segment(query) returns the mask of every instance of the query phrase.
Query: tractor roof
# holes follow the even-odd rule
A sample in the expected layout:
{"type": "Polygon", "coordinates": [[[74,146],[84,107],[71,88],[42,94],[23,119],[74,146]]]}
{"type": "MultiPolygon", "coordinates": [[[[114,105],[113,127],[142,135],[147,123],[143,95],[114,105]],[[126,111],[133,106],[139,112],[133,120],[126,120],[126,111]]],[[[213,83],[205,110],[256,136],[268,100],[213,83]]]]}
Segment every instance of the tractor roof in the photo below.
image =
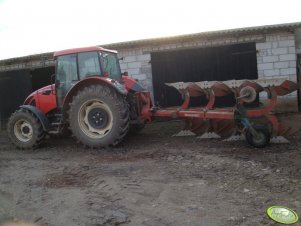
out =
{"type": "Polygon", "coordinates": [[[93,47],[88,47],[78,48],[63,50],[55,52],[54,53],[54,57],[57,57],[58,56],[72,54],[84,52],[99,51],[104,51],[113,53],[117,53],[117,51],[111,50],[96,46],[91,46],[93,47]]]}

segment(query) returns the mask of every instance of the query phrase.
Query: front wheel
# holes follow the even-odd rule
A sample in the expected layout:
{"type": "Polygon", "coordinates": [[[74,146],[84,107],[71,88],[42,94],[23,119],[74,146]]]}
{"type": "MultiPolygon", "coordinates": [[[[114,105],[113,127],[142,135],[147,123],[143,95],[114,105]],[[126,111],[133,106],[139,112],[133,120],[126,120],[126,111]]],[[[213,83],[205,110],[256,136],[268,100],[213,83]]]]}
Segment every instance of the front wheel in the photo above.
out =
{"type": "Polygon", "coordinates": [[[246,139],[248,143],[252,146],[257,148],[261,148],[265,147],[269,144],[270,140],[270,131],[264,126],[260,125],[256,125],[255,124],[254,129],[257,133],[257,135],[256,136],[252,134],[250,130],[247,130],[246,133],[246,139]]]}
{"type": "Polygon", "coordinates": [[[80,142],[89,147],[95,148],[104,147],[117,144],[122,141],[129,129],[129,112],[127,104],[123,96],[122,96],[110,87],[98,85],[94,85],[85,88],[74,97],[70,106],[69,117],[69,124],[73,134],[80,142]]]}
{"type": "Polygon", "coordinates": [[[24,109],[21,109],[17,111],[10,117],[7,128],[9,138],[13,145],[14,145],[18,148],[23,149],[32,149],[37,147],[43,142],[45,135],[42,125],[38,118],[31,112],[24,109]]]}

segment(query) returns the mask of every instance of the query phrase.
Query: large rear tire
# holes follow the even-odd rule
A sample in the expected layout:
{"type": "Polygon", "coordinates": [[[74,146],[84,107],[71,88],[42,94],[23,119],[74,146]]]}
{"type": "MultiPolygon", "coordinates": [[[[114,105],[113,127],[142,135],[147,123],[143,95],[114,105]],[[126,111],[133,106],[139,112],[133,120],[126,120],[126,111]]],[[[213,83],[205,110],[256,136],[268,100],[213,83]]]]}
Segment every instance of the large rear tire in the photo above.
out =
{"type": "Polygon", "coordinates": [[[23,109],[21,109],[17,111],[10,117],[7,128],[9,138],[12,144],[21,149],[32,149],[36,148],[41,145],[44,140],[45,134],[41,123],[37,117],[31,112],[27,110],[23,109]]]}
{"type": "Polygon", "coordinates": [[[106,147],[120,143],[127,133],[129,128],[129,114],[128,105],[124,97],[111,88],[106,86],[98,85],[93,85],[85,88],[77,93],[70,105],[69,118],[69,122],[70,128],[73,134],[77,139],[79,141],[86,146],[93,148],[99,148],[106,147]]]}

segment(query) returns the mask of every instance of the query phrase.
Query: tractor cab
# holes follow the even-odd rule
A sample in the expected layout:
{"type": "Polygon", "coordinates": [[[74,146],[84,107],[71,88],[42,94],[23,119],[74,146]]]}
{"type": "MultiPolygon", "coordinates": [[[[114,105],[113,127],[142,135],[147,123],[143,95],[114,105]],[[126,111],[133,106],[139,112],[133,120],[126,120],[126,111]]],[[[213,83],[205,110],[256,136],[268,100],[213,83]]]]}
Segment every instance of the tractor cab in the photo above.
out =
{"type": "Polygon", "coordinates": [[[116,51],[109,50],[98,47],[90,47],[88,48],[82,48],[69,50],[59,51],[54,54],[56,62],[56,71],[55,82],[57,102],[58,107],[62,106],[64,99],[69,90],[79,81],[87,78],[88,77],[103,77],[110,78],[116,81],[121,81],[121,72],[119,62],[116,51]]]}

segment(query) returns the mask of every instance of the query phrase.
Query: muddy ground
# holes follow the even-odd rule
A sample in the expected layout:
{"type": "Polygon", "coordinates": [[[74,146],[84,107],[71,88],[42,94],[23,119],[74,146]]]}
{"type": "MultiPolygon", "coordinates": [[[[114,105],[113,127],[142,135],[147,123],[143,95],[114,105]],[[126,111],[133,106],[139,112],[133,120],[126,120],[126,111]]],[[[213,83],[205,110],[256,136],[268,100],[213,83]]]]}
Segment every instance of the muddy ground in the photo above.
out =
{"type": "Polygon", "coordinates": [[[120,147],[104,150],[92,150],[83,148],[72,139],[48,139],[43,147],[38,150],[30,151],[16,150],[8,144],[3,132],[0,141],[0,218],[14,217],[31,221],[36,221],[41,225],[49,226],[104,225],[147,225],[151,226],[170,225],[202,225],[206,226],[233,225],[278,225],[266,217],[265,210],[272,205],[286,205],[301,214],[301,132],[293,137],[290,144],[272,145],[264,149],[254,149],[242,141],[234,142],[223,142],[219,140],[200,140],[193,137],[172,137],[171,135],[178,131],[181,123],[177,122],[151,124],[139,134],[129,138],[120,147]]]}

